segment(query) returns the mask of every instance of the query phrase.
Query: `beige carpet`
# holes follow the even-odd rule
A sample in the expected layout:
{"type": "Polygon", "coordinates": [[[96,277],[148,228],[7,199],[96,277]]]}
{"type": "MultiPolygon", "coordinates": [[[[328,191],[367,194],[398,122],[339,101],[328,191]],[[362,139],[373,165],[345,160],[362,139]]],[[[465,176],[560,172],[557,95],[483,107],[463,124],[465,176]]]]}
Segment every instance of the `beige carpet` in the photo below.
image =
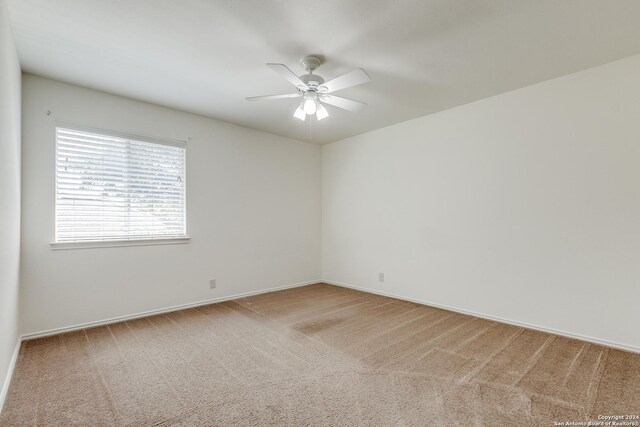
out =
{"type": "Polygon", "coordinates": [[[301,426],[552,426],[554,421],[587,421],[601,415],[640,413],[640,355],[475,318],[438,309],[323,284],[318,284],[25,342],[20,351],[17,368],[0,421],[1,426],[185,426],[278,425],[301,426]]]}

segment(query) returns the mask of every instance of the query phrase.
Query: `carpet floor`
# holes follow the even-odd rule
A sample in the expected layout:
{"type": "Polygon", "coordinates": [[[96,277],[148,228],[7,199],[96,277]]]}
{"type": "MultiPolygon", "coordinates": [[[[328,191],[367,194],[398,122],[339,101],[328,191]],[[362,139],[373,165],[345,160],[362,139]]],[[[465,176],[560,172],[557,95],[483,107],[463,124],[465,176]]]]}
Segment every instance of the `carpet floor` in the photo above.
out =
{"type": "Polygon", "coordinates": [[[598,415],[640,414],[640,355],[430,307],[324,284],[316,284],[24,342],[0,421],[1,426],[226,426],[237,425],[338,426],[552,426],[556,422],[597,420],[598,415]]]}

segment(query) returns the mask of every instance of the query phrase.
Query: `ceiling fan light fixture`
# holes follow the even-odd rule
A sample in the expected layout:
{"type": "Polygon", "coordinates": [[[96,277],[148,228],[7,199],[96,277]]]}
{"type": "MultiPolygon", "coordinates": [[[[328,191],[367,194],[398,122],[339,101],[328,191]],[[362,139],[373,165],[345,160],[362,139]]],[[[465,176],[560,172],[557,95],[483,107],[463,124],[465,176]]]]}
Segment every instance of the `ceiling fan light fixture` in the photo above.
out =
{"type": "Polygon", "coordinates": [[[306,114],[303,108],[303,106],[304,102],[302,102],[295,111],[293,115],[293,117],[298,119],[302,121],[305,121],[306,117],[306,114]]]}
{"type": "Polygon", "coordinates": [[[327,117],[329,116],[329,114],[326,108],[320,102],[319,104],[316,111],[316,116],[318,121],[322,120],[327,117]]]}
{"type": "Polygon", "coordinates": [[[309,97],[305,97],[303,108],[304,112],[308,115],[312,115],[316,113],[317,108],[315,98],[311,96],[307,96],[309,97]]]}

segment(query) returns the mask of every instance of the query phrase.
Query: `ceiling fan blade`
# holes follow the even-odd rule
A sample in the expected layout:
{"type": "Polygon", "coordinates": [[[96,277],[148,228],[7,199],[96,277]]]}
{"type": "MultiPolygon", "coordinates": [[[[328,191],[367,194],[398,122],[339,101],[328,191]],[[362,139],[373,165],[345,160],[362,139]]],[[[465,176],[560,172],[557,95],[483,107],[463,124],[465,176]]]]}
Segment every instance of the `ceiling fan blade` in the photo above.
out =
{"type": "Polygon", "coordinates": [[[247,97],[246,100],[248,101],[269,100],[279,99],[290,98],[295,98],[300,97],[303,95],[299,93],[291,93],[293,94],[289,94],[269,95],[263,96],[247,97]]]}
{"type": "Polygon", "coordinates": [[[360,69],[356,69],[348,73],[333,79],[320,85],[320,88],[326,88],[326,93],[329,93],[343,89],[354,86],[369,82],[371,79],[364,70],[360,69]]]}
{"type": "Polygon", "coordinates": [[[321,95],[320,100],[325,103],[350,111],[354,112],[358,112],[365,108],[368,104],[349,99],[332,95],[321,95]]]}
{"type": "Polygon", "coordinates": [[[300,87],[307,88],[307,85],[294,73],[287,67],[284,64],[272,63],[265,64],[286,79],[297,88],[300,87]]]}

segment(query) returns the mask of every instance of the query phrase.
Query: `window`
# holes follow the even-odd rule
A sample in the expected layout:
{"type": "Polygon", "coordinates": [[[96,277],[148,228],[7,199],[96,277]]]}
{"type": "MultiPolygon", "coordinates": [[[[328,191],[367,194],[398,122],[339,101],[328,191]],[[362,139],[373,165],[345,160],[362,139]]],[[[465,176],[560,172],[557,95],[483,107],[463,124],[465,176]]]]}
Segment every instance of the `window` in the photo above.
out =
{"type": "Polygon", "coordinates": [[[99,133],[64,127],[56,127],[55,242],[80,242],[186,238],[185,143],[156,141],[150,139],[125,137],[114,134],[99,133]]]}

